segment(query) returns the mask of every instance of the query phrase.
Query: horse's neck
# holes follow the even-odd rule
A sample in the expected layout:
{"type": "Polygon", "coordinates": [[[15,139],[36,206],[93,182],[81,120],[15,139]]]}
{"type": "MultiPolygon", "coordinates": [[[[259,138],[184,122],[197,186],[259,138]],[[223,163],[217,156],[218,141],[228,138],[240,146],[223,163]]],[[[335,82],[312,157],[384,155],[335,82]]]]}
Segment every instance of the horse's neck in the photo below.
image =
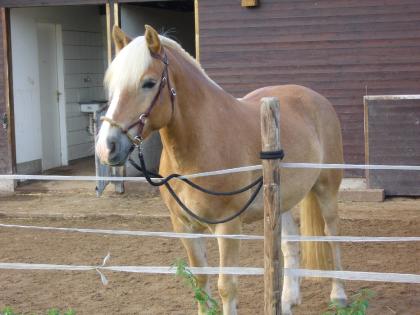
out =
{"type": "Polygon", "coordinates": [[[173,171],[195,171],[204,167],[200,161],[207,160],[211,156],[216,159],[215,152],[228,133],[228,129],[234,124],[239,124],[244,113],[243,107],[239,100],[227,93],[206,77],[200,70],[195,68],[185,61],[174,64],[172,71],[177,90],[176,103],[173,117],[170,123],[160,131],[163,147],[165,166],[173,171]]]}

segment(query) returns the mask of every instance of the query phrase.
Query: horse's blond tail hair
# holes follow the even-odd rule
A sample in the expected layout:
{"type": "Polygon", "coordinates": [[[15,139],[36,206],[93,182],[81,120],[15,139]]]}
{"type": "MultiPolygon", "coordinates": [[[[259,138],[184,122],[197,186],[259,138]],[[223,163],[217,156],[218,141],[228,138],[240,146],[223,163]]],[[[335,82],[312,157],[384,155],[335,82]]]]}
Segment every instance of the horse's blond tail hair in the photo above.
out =
{"type": "MultiPolygon", "coordinates": [[[[324,220],[322,216],[321,209],[316,195],[311,190],[300,204],[301,209],[300,218],[300,228],[302,236],[325,236],[324,228],[325,224],[324,220]]],[[[301,260],[302,268],[322,270],[333,270],[333,263],[331,245],[327,242],[301,242],[301,251],[302,253],[301,260]]]]}

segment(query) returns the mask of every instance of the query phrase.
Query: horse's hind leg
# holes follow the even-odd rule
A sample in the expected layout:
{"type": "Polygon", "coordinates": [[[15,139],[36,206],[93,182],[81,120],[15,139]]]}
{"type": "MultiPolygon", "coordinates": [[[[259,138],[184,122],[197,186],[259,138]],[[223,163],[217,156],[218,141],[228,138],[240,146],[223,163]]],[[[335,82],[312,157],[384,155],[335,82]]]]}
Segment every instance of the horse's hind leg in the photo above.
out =
{"type": "MultiPolygon", "coordinates": [[[[204,267],[208,266],[206,252],[206,245],[204,239],[190,239],[182,238],[181,240],[186,250],[188,256],[189,262],[189,266],[194,267],[204,267]]],[[[180,233],[194,233],[198,231],[193,230],[187,226],[180,220],[176,219],[172,220],[174,231],[180,233]]],[[[196,275],[197,282],[198,286],[202,288],[210,295],[211,292],[207,275],[196,275]]],[[[206,313],[205,307],[202,307],[198,302],[198,315],[205,315],[206,313]]]]}
{"type": "MultiPolygon", "coordinates": [[[[282,314],[292,314],[291,307],[294,305],[300,304],[301,300],[300,296],[299,279],[298,277],[286,276],[284,278],[282,296],[282,314]]],[[[282,241],[281,246],[282,251],[284,258],[284,267],[294,269],[299,267],[299,242],[290,242],[282,241]]],[[[299,231],[295,222],[292,215],[292,211],[288,211],[282,214],[282,236],[295,235],[299,235],[299,231]]]]}
{"type": "MultiPolygon", "coordinates": [[[[237,313],[236,307],[237,301],[236,302],[237,286],[237,276],[229,275],[219,274],[218,285],[219,293],[221,297],[223,305],[223,315],[236,315],[237,313]]],[[[220,261],[220,267],[233,267],[238,266],[240,244],[240,240],[234,239],[218,238],[220,261]]],[[[227,223],[217,225],[215,229],[214,233],[219,234],[241,234],[241,224],[238,219],[227,223]]]]}
{"type": "MultiPolygon", "coordinates": [[[[329,170],[322,173],[319,182],[315,185],[314,190],[317,196],[325,224],[324,232],[326,236],[334,236],[338,235],[338,190],[341,179],[341,171],[337,170],[329,170]]],[[[344,282],[339,279],[332,279],[332,289],[330,297],[332,301],[336,301],[343,305],[346,303],[347,299],[344,288],[344,282]]],[[[330,242],[332,252],[334,267],[335,270],[342,270],[340,249],[338,242],[330,242]]]]}

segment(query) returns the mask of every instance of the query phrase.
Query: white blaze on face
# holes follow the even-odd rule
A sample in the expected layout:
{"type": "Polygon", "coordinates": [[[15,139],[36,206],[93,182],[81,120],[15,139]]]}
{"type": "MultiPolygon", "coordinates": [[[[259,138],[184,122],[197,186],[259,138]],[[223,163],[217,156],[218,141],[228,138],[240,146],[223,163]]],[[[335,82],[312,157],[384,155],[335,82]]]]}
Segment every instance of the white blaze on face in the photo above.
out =
{"type": "MultiPolygon", "coordinates": [[[[101,126],[98,135],[96,146],[96,152],[100,160],[104,162],[108,160],[109,153],[109,149],[107,145],[107,139],[111,130],[111,126],[108,122],[104,121],[101,126]]],[[[113,119],[115,112],[119,102],[120,95],[120,91],[114,91],[111,102],[105,116],[108,118],[113,119]]]]}

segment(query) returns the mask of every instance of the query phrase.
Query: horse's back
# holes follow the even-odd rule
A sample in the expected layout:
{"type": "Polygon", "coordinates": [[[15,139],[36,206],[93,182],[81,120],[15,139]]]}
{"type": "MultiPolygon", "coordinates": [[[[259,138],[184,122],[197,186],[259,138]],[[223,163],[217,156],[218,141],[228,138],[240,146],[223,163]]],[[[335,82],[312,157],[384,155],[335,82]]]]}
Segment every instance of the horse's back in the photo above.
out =
{"type": "Polygon", "coordinates": [[[262,97],[278,97],[282,108],[286,108],[291,111],[297,111],[303,113],[301,109],[304,109],[305,116],[315,112],[328,112],[332,114],[332,116],[336,117],[334,110],[331,104],[324,96],[309,88],[302,86],[301,85],[289,85],[284,85],[264,87],[253,91],[242,98],[243,101],[248,101],[258,103],[262,97]]]}
{"type": "MultiPolygon", "coordinates": [[[[314,130],[320,144],[323,149],[322,156],[319,162],[330,163],[342,163],[342,150],[341,127],[336,113],[331,103],[324,96],[309,88],[297,85],[280,85],[278,86],[271,86],[258,89],[248,94],[242,98],[242,101],[253,104],[250,106],[259,106],[261,98],[266,97],[277,97],[280,103],[282,131],[287,133],[281,138],[292,137],[299,129],[311,134],[314,130]]],[[[306,141],[301,139],[302,144],[306,141]]],[[[301,133],[300,137],[304,137],[301,133]]]]}

